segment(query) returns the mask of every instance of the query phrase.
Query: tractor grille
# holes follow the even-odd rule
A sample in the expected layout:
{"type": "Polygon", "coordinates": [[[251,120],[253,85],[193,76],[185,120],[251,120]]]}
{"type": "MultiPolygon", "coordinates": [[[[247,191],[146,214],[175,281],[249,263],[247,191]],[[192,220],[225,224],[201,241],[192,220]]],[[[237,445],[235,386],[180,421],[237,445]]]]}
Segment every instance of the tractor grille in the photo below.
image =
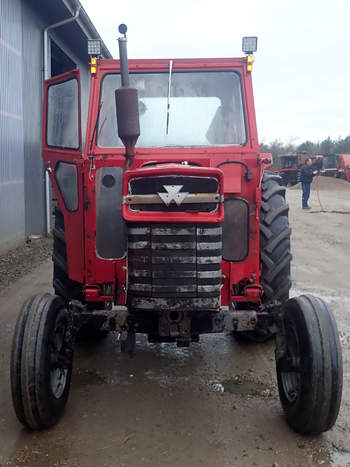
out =
{"type": "Polygon", "coordinates": [[[154,224],[140,224],[129,226],[128,233],[128,296],[132,308],[143,308],[167,306],[171,303],[181,304],[185,301],[188,307],[215,308],[219,307],[221,284],[222,236],[222,227],[217,224],[204,225],[154,224]]]}
{"type": "Polygon", "coordinates": [[[156,177],[141,177],[130,180],[129,185],[129,194],[145,196],[144,200],[138,204],[132,204],[131,209],[135,211],[156,211],[179,212],[189,211],[196,212],[212,212],[217,210],[220,201],[219,188],[219,183],[217,179],[212,177],[186,176],[158,176],[156,177]],[[155,196],[160,202],[149,204],[146,199],[150,196],[160,193],[167,193],[166,186],[175,186],[179,187],[179,194],[196,195],[215,195],[212,200],[205,202],[191,202],[185,201],[179,204],[174,201],[168,205],[163,202],[159,196],[155,196]]]}

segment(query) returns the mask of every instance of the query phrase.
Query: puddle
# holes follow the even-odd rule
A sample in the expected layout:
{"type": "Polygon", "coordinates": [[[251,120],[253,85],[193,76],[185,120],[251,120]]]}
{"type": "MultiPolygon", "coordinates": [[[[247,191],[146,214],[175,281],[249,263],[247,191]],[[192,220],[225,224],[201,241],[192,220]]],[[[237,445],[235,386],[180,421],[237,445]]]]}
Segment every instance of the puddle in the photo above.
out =
{"type": "Polygon", "coordinates": [[[265,384],[261,382],[242,378],[239,377],[235,377],[218,383],[213,384],[214,390],[218,392],[225,392],[237,395],[246,396],[269,395],[271,391],[269,387],[265,384]]]}

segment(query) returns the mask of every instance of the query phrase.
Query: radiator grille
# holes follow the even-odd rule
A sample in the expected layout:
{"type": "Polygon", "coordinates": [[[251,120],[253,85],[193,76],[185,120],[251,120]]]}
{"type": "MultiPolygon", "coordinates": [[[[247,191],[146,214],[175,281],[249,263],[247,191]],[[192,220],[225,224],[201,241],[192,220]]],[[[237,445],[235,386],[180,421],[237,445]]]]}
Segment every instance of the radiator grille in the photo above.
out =
{"type": "Polygon", "coordinates": [[[221,288],[222,233],[221,225],[214,224],[206,225],[152,224],[140,224],[128,227],[128,297],[161,298],[207,298],[207,304],[217,306],[221,288]]]}
{"type": "MultiPolygon", "coordinates": [[[[132,195],[155,195],[158,193],[167,193],[165,186],[179,186],[179,193],[196,194],[219,194],[219,183],[217,179],[212,177],[186,176],[158,176],[156,177],[144,177],[132,179],[129,183],[129,193],[132,195]]],[[[218,201],[203,203],[186,203],[178,205],[174,202],[167,206],[159,197],[159,204],[133,204],[131,207],[132,210],[141,211],[161,211],[182,212],[187,211],[212,212],[218,209],[218,201]]]]}

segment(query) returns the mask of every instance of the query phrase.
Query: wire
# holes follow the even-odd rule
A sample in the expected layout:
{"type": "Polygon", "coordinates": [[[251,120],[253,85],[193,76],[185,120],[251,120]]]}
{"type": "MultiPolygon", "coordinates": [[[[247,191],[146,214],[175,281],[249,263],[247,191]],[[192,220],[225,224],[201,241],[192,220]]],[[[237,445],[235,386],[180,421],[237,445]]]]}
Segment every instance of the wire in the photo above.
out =
{"type": "Polygon", "coordinates": [[[316,189],[318,201],[321,209],[321,212],[327,212],[322,203],[320,198],[319,187],[319,175],[317,175],[316,178],[316,189]]]}

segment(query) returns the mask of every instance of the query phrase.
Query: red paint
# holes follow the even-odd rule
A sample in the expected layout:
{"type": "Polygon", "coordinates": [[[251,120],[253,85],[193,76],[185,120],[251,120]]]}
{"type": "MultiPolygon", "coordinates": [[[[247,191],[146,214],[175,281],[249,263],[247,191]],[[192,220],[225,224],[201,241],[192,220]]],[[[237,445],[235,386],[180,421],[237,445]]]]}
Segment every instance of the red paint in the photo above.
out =
{"type": "Polygon", "coordinates": [[[342,154],[341,156],[340,154],[339,164],[340,168],[345,176],[347,181],[350,182],[350,154],[342,154]]]}
{"type": "MultiPolygon", "coordinates": [[[[222,304],[227,305],[230,301],[258,303],[261,295],[259,245],[259,231],[261,184],[263,171],[271,165],[271,155],[259,153],[251,74],[246,71],[245,58],[226,58],[224,59],[178,59],[173,61],[173,71],[235,70],[241,77],[247,135],[247,143],[243,146],[200,147],[190,148],[135,148],[135,157],[131,169],[124,174],[123,187],[123,194],[127,195],[129,179],[136,176],[175,174],[208,175],[218,178],[222,195],[226,198],[237,197],[246,199],[250,207],[250,233],[248,258],[241,262],[222,262],[222,304]],[[246,181],[246,169],[240,165],[228,164],[215,168],[219,163],[228,160],[241,161],[248,165],[252,175],[252,181],[246,181]],[[247,282],[240,295],[233,295],[233,287],[242,281],[247,282]],[[142,167],[146,161],[170,162],[164,166],[142,167]],[[193,161],[203,167],[173,164],[182,161],[193,161]]],[[[119,72],[119,60],[99,60],[97,64],[97,73],[91,76],[91,82],[85,150],[82,154],[81,141],[78,150],[66,150],[49,148],[46,144],[46,101],[47,91],[50,84],[64,81],[73,77],[79,80],[79,70],[57,76],[45,82],[43,145],[43,156],[46,166],[52,168],[51,179],[65,218],[66,238],[68,258],[69,277],[83,284],[87,301],[113,301],[125,305],[127,285],[127,258],[116,260],[105,260],[96,256],[96,205],[95,178],[96,170],[105,166],[125,166],[124,148],[102,148],[97,146],[93,135],[97,117],[101,81],[106,73],[119,72]],[[58,161],[64,161],[76,164],[78,169],[79,191],[79,209],[75,212],[69,212],[65,207],[53,174],[58,161]],[[115,293],[114,297],[100,295],[100,287],[103,282],[113,282],[115,293]]],[[[202,222],[207,223],[220,222],[224,219],[223,205],[214,213],[179,213],[151,212],[133,213],[125,203],[122,212],[125,220],[129,222],[202,222]]],[[[169,60],[129,60],[129,72],[142,71],[168,71],[169,60]]]]}

